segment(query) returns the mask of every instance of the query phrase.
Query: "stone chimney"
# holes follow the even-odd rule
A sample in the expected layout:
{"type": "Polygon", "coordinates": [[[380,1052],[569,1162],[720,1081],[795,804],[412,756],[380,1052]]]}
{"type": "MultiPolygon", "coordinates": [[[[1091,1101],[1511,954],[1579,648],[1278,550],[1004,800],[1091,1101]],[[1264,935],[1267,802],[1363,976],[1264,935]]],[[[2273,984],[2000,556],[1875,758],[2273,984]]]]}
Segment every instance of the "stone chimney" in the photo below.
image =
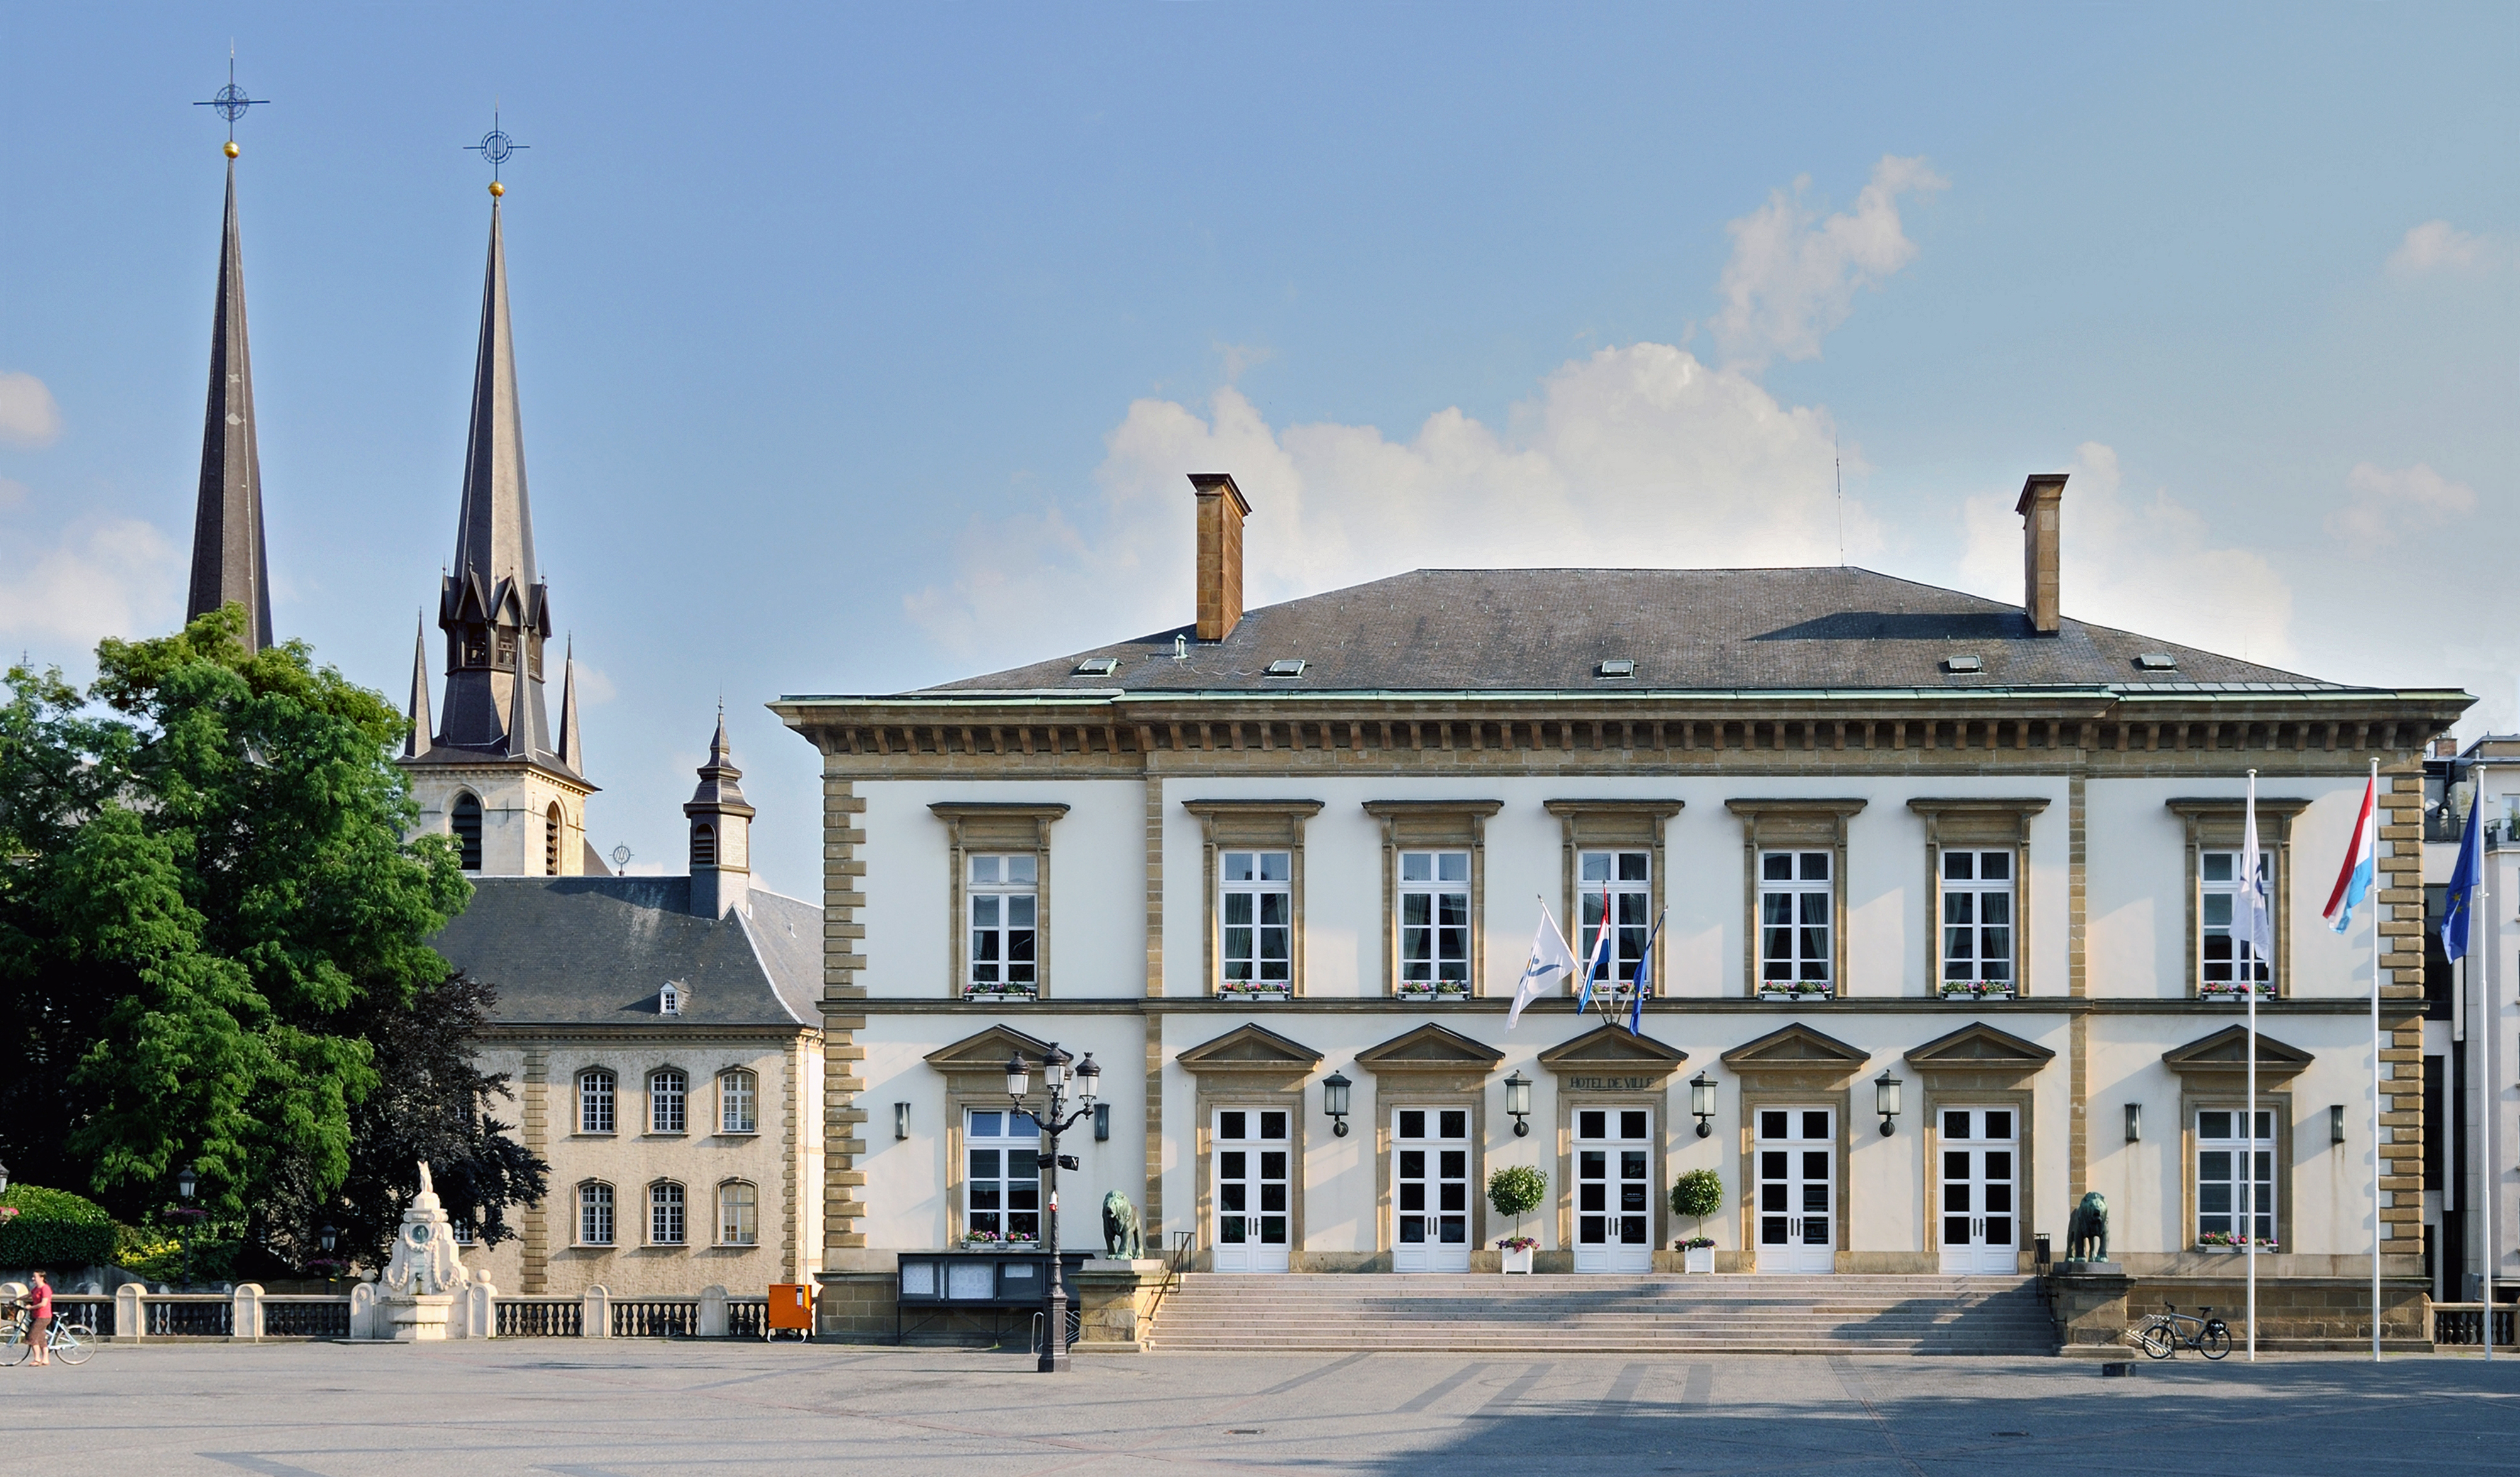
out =
{"type": "Polygon", "coordinates": [[[2034,474],[2027,477],[2015,510],[2024,519],[2025,584],[2024,608],[2037,635],[2056,635],[2061,625],[2059,582],[2060,519],[2061,497],[2067,474],[2034,474]]]}
{"type": "Polygon", "coordinates": [[[1190,477],[1198,501],[1197,523],[1195,635],[1201,642],[1221,642],[1235,629],[1242,616],[1242,522],[1251,510],[1229,473],[1192,473],[1190,477]]]}

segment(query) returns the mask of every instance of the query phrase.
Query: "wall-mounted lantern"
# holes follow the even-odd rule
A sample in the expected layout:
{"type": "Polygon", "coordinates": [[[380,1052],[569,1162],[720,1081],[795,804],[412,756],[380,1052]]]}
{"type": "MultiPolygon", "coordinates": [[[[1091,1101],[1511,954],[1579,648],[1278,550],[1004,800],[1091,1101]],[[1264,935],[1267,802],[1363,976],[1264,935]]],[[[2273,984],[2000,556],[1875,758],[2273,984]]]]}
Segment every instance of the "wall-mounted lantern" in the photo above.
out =
{"type": "Polygon", "coordinates": [[[1716,1112],[1716,1084],[1701,1071],[1688,1084],[1690,1091],[1690,1110],[1696,1120],[1695,1137],[1704,1138],[1711,1136],[1711,1121],[1716,1112]]]}
{"type": "Polygon", "coordinates": [[[1107,1141],[1110,1136],[1109,1119],[1109,1102],[1098,1101],[1094,1105],[1093,1131],[1095,1141],[1107,1141]]]}
{"type": "Polygon", "coordinates": [[[1902,1110],[1903,1098],[1903,1080],[1885,1071],[1876,1081],[1876,1109],[1881,1118],[1880,1132],[1883,1137],[1891,1136],[1895,1130],[1895,1120],[1902,1110]]]}
{"type": "Polygon", "coordinates": [[[894,1136],[897,1141],[906,1140],[910,1137],[911,1105],[908,1101],[896,1101],[893,1105],[893,1120],[894,1136]]]}
{"type": "Polygon", "coordinates": [[[2333,1104],[2329,1109],[2330,1141],[2332,1145],[2340,1145],[2346,1143],[2346,1107],[2342,1104],[2333,1104]]]}
{"type": "Polygon", "coordinates": [[[1505,1083],[1507,1111],[1514,1120],[1514,1133],[1516,1137],[1526,1137],[1529,1131],[1527,1120],[1530,1113],[1530,1096],[1532,1084],[1517,1070],[1505,1083]]]}
{"type": "Polygon", "coordinates": [[[1335,1071],[1323,1083],[1325,1112],[1333,1119],[1333,1137],[1344,1137],[1348,1131],[1346,1120],[1349,1111],[1351,1083],[1343,1074],[1335,1071]]]}
{"type": "Polygon", "coordinates": [[[2141,1104],[2133,1102],[2124,1103],[2124,1138],[2126,1142],[2133,1143],[2141,1141],[2141,1104]]]}

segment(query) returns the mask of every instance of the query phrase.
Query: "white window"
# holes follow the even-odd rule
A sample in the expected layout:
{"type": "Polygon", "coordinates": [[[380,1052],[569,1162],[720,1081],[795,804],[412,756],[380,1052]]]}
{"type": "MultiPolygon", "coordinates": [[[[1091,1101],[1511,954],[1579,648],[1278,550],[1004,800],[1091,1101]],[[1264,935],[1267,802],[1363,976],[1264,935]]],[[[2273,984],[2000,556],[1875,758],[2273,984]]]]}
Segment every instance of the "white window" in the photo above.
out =
{"type": "MultiPolygon", "coordinates": [[[[2243,979],[2253,981],[2262,997],[2272,994],[2272,960],[2259,959],[2249,941],[2233,937],[2242,881],[2238,850],[2220,850],[2200,853],[2200,994],[2238,996],[2243,979]]],[[[2257,882],[2271,901],[2274,896],[2273,853],[2261,851],[2257,882]]]]}
{"type": "Polygon", "coordinates": [[[1291,989],[1291,852],[1282,851],[1228,851],[1220,856],[1220,907],[1223,983],[1230,989],[1266,992],[1291,989]]]}
{"type": "Polygon", "coordinates": [[[615,1078],[612,1072],[598,1069],[582,1072],[578,1078],[578,1132],[582,1134],[611,1134],[615,1132],[615,1078]]]}
{"type": "Polygon", "coordinates": [[[755,1186],[741,1182],[727,1182],[718,1187],[719,1240],[721,1244],[749,1246],[758,1243],[755,1186]]]}
{"type": "Polygon", "coordinates": [[[1466,851],[1405,851],[1399,854],[1399,926],[1400,985],[1403,993],[1467,994],[1469,975],[1470,902],[1470,854],[1466,851]]]}
{"type": "Polygon", "coordinates": [[[1037,1241],[1041,1233],[1041,1199],[1038,1165],[1040,1126],[1029,1114],[1019,1111],[971,1110],[968,1115],[966,1149],[965,1239],[999,1241],[1037,1241]]]}
{"type": "Polygon", "coordinates": [[[718,1074],[720,1134],[750,1134],[756,1132],[757,1110],[757,1089],[754,1074],[743,1069],[732,1069],[718,1074]]]}
{"type": "Polygon", "coordinates": [[[1828,992],[1831,986],[1833,896],[1829,851],[1770,851],[1760,857],[1761,989],[1828,992]]]}
{"type": "Polygon", "coordinates": [[[589,1182],[579,1186],[579,1244],[607,1247],[614,1242],[614,1191],[611,1186],[598,1182],[589,1182]]]}
{"type": "Polygon", "coordinates": [[[1588,851],[1579,853],[1578,916],[1580,919],[1579,970],[1571,986],[1580,991],[1606,919],[1615,930],[1597,989],[1624,987],[1632,981],[1645,951],[1651,923],[1650,853],[1641,850],[1623,851],[1588,851]]]}
{"type": "Polygon", "coordinates": [[[975,855],[968,858],[968,897],[970,939],[968,994],[1038,994],[1037,956],[1038,922],[1038,856],[1031,854],[975,855]]]}
{"type": "Polygon", "coordinates": [[[649,1079],[650,1130],[651,1134],[677,1135],[686,1133],[687,1077],[681,1070],[662,1069],[652,1073],[649,1079]]]}
{"type": "Polygon", "coordinates": [[[476,1231],[472,1223],[466,1220],[459,1219],[452,1222],[451,1231],[453,1238],[458,1245],[465,1246],[474,1245],[476,1241],[476,1231]]]}
{"type": "Polygon", "coordinates": [[[650,1202],[650,1242],[656,1245],[680,1245],[686,1242],[686,1201],[684,1186],[670,1182],[659,1182],[651,1186],[650,1202]]]}
{"type": "Polygon", "coordinates": [[[682,1013],[683,994],[677,982],[668,982],[660,988],[658,1002],[659,1014],[666,1016],[677,1016],[682,1013]]]}
{"type": "Polygon", "coordinates": [[[2014,853],[2009,850],[1943,850],[1942,855],[1942,976],[1946,989],[1959,994],[1979,986],[1977,993],[2006,995],[2014,992],[2014,853]]]}
{"type": "Polygon", "coordinates": [[[2262,1110],[2255,1115],[2255,1133],[2245,1140],[2241,1137],[2247,1112],[2228,1110],[2199,1110],[2197,1117],[2196,1188],[2199,1244],[2240,1245],[2244,1224],[2254,1221],[2254,1234],[2265,1248],[2274,1243],[2275,1209],[2272,1169],[2275,1148],[2272,1112],[2262,1110]],[[2250,1197],[2245,1215],[2243,1207],[2244,1190],[2250,1197]]]}

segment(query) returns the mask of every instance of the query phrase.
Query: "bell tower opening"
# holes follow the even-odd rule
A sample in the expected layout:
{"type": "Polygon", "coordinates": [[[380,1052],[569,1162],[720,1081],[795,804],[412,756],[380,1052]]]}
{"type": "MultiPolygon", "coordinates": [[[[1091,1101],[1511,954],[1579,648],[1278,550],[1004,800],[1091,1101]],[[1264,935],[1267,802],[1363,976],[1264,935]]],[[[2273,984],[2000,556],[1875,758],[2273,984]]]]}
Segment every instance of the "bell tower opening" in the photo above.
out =
{"type": "Polygon", "coordinates": [[[547,811],[544,858],[546,875],[562,874],[562,839],[564,831],[563,814],[560,805],[554,802],[547,811]]]}
{"type": "Polygon", "coordinates": [[[691,841],[691,865],[695,868],[714,867],[717,863],[717,849],[714,828],[706,823],[694,825],[691,841]]]}
{"type": "Polygon", "coordinates": [[[482,868],[482,840],[483,827],[481,804],[475,796],[468,791],[459,794],[451,808],[451,828],[459,847],[461,869],[467,872],[479,872],[482,868]]]}

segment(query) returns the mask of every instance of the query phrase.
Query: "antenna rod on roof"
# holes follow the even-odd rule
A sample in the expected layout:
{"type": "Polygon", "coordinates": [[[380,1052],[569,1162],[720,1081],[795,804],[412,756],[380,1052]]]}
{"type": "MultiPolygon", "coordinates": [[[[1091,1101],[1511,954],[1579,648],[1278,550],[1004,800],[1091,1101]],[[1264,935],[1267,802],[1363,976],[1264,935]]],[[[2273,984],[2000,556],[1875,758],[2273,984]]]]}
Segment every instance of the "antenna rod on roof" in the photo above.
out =
{"type": "Polygon", "coordinates": [[[1846,565],[1844,535],[1842,472],[1842,458],[1839,450],[1837,432],[1832,428],[1832,461],[1835,483],[1835,495],[1838,530],[1838,546],[1839,563],[1842,568],[1846,565]]]}

